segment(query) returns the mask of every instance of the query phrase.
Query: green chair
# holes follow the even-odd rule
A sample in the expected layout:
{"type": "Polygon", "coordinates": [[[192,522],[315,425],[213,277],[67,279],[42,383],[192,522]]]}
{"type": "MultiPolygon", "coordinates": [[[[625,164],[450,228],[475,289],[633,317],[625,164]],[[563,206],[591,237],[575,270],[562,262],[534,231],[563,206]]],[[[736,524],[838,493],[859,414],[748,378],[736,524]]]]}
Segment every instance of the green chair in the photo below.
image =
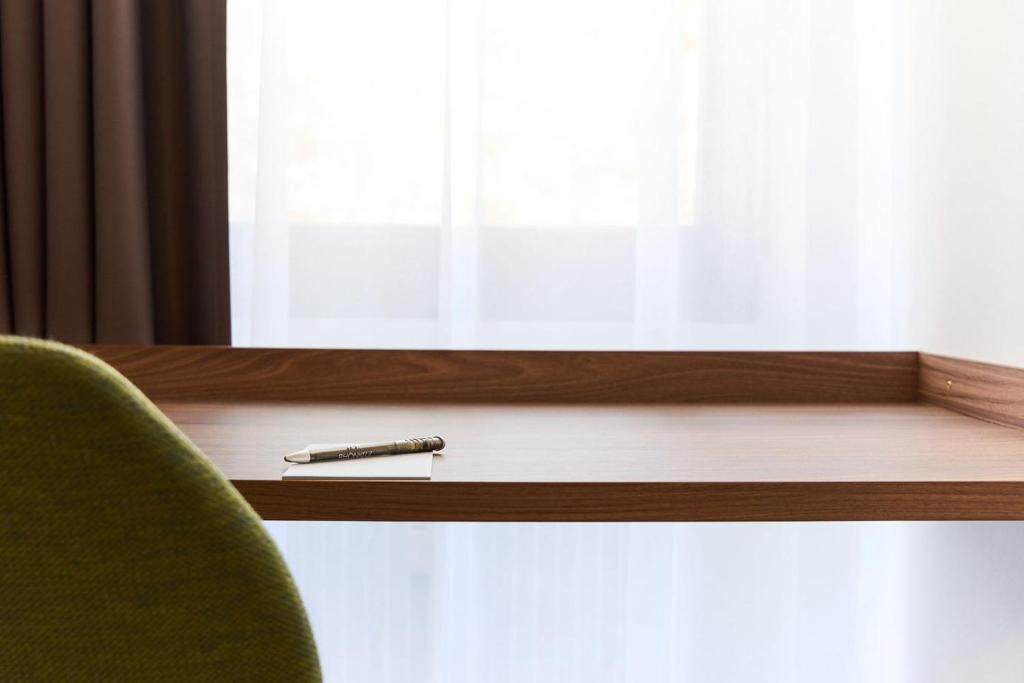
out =
{"type": "Polygon", "coordinates": [[[0,681],[100,680],[105,681],[307,681],[320,679],[318,659],[304,609],[283,560],[253,510],[187,438],[130,383],[110,367],[86,353],[55,343],[0,335],[0,681]]]}

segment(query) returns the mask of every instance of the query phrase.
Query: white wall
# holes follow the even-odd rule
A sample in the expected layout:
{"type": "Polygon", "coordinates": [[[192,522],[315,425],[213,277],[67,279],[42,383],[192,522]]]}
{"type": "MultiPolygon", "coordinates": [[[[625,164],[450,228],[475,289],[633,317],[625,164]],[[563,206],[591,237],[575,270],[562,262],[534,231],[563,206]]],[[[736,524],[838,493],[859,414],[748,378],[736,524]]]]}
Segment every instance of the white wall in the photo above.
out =
{"type": "Polygon", "coordinates": [[[896,111],[903,127],[898,133],[896,194],[904,229],[909,227],[909,238],[904,246],[910,296],[904,317],[904,338],[923,351],[1024,367],[1024,43],[1024,4],[1015,0],[908,0],[902,26],[896,33],[903,38],[897,65],[905,81],[896,111]]]}
{"type": "MultiPolygon", "coordinates": [[[[896,198],[898,202],[908,298],[903,316],[904,336],[910,346],[927,352],[1024,367],[1024,47],[1024,4],[1016,0],[905,0],[898,35],[904,36],[896,65],[903,83],[898,109],[896,198]]],[[[902,655],[911,681],[988,681],[1021,680],[1024,675],[1024,592],[1020,588],[1019,572],[1024,555],[1024,524],[980,524],[919,525],[906,547],[905,642],[902,655]]]]}

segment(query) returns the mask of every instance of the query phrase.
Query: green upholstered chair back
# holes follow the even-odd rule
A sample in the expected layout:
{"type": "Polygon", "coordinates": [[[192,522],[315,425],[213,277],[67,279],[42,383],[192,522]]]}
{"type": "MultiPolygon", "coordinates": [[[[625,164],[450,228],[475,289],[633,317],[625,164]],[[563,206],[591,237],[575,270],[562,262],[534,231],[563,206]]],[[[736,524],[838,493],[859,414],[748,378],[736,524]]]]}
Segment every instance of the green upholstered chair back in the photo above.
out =
{"type": "Polygon", "coordinates": [[[0,680],[203,681],[303,681],[320,679],[318,660],[305,612],[282,558],[252,509],[185,436],[121,375],[92,356],[61,344],[0,336],[0,680]]]}

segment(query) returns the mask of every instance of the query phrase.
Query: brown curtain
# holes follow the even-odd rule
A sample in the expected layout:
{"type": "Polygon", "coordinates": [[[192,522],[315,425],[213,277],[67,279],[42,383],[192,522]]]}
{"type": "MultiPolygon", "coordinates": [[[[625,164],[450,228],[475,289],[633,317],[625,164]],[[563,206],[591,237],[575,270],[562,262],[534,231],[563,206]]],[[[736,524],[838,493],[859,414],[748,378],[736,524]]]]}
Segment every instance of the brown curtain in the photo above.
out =
{"type": "Polygon", "coordinates": [[[48,337],[71,342],[101,342],[230,344],[227,196],[225,0],[0,0],[0,332],[48,337]]]}

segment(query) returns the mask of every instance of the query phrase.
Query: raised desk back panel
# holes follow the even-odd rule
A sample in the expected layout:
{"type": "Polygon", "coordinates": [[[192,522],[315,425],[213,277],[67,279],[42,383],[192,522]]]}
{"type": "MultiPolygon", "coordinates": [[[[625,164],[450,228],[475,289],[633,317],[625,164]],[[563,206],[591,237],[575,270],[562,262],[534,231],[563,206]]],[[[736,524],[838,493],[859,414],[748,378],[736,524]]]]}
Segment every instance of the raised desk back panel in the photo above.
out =
{"type": "Polygon", "coordinates": [[[672,403],[773,402],[812,403],[895,402],[915,400],[917,392],[917,353],[909,352],[613,352],[370,350],[324,350],[175,346],[96,346],[85,347],[117,368],[152,398],[182,400],[235,400],[471,403],[475,402],[672,403]]]}
{"type": "Polygon", "coordinates": [[[977,362],[929,354],[920,354],[919,393],[923,400],[976,418],[1003,425],[1024,429],[1024,369],[977,362]]]}

